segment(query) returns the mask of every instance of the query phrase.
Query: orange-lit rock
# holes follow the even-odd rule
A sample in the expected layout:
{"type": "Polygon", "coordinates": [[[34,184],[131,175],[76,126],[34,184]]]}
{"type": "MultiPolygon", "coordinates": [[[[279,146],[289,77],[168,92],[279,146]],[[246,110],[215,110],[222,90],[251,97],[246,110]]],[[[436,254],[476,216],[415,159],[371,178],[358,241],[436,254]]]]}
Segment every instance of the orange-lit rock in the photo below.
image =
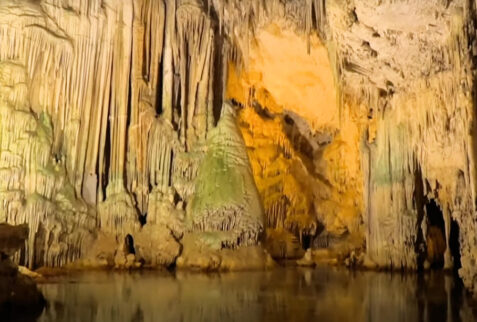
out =
{"type": "Polygon", "coordinates": [[[247,62],[242,70],[236,70],[235,66],[230,65],[227,95],[240,103],[244,107],[239,114],[238,120],[247,145],[254,174],[264,205],[268,227],[274,229],[284,229],[295,234],[304,247],[309,247],[310,240],[324,227],[326,231],[339,236],[349,233],[363,234],[360,226],[363,211],[361,167],[360,163],[361,119],[348,110],[340,108],[334,75],[327,49],[314,33],[309,39],[284,26],[273,23],[257,32],[257,36],[249,49],[247,62]]]}

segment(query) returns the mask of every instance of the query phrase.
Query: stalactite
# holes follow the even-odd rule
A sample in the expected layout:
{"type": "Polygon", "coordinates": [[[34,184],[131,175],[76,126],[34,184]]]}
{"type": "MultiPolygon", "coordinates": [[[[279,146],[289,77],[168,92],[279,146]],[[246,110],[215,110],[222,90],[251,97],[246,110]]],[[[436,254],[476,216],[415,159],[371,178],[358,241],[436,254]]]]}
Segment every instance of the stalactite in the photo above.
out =
{"type": "Polygon", "coordinates": [[[176,0],[167,0],[165,3],[165,8],[166,12],[165,19],[164,42],[163,67],[162,75],[163,79],[162,98],[162,107],[164,118],[172,123],[173,119],[173,84],[174,80],[173,49],[173,45],[175,42],[175,36],[174,29],[175,31],[176,4],[176,0]]]}
{"type": "MultiPolygon", "coordinates": [[[[7,174],[9,188],[16,188],[20,192],[5,194],[4,205],[9,215],[18,212],[13,206],[18,200],[36,192],[50,200],[58,193],[50,178],[34,170],[37,164],[45,165],[46,160],[54,159],[66,167],[65,178],[58,174],[61,184],[74,186],[74,191],[70,197],[97,209],[99,227],[108,232],[122,234],[139,230],[139,215],[145,216],[149,207],[149,196],[152,191],[166,191],[174,185],[182,198],[189,198],[193,191],[193,184],[203,152],[197,146],[204,142],[211,122],[208,114],[214,104],[211,86],[213,79],[214,38],[212,24],[200,5],[195,9],[188,4],[171,1],[129,0],[110,7],[99,0],[81,1],[66,5],[62,0],[44,0],[33,5],[20,5],[10,0],[0,3],[0,14],[4,23],[0,23],[0,61],[13,61],[26,68],[27,80],[18,89],[26,98],[13,104],[34,112],[32,119],[20,117],[12,123],[4,122],[5,126],[12,126],[19,136],[25,128],[36,128],[35,117],[46,111],[52,122],[52,143],[24,145],[29,162],[25,165],[14,157],[18,170],[7,174]],[[187,139],[180,143],[174,127],[180,120],[172,113],[176,109],[173,90],[177,85],[176,74],[189,75],[185,68],[180,69],[180,63],[193,67],[194,77],[183,78],[181,96],[187,100],[183,115],[179,115],[185,124],[179,128],[187,139]],[[188,150],[199,149],[190,156],[183,150],[187,146],[188,150]],[[26,185],[13,187],[17,178],[26,185]],[[186,52],[179,52],[179,38],[186,52]],[[22,19],[11,18],[18,14],[22,19]]],[[[3,135],[1,143],[7,154],[18,139],[3,135]]],[[[63,251],[58,249],[59,257],[48,263],[64,263],[63,251]]],[[[84,211],[84,205],[77,209],[70,209],[74,213],[84,211]]]]}
{"type": "Polygon", "coordinates": [[[74,199],[73,188],[66,179],[65,166],[62,160],[57,161],[52,158],[53,130],[51,119],[47,113],[43,112],[37,118],[29,111],[27,98],[25,90],[26,76],[23,66],[16,63],[7,61],[0,64],[1,83],[5,86],[0,91],[0,127],[1,139],[0,160],[1,168],[5,169],[3,175],[15,179],[15,181],[6,180],[4,189],[0,195],[2,212],[6,213],[2,220],[14,224],[28,223],[30,227],[28,239],[24,250],[25,256],[24,264],[33,267],[38,264],[47,265],[55,264],[50,255],[59,247],[72,250],[55,255],[59,264],[63,264],[80,257],[83,245],[83,238],[90,234],[95,225],[94,219],[88,215],[86,205],[74,199]],[[49,235],[55,229],[62,232],[53,238],[47,238],[44,245],[37,246],[37,241],[49,235]],[[45,254],[43,258],[36,256],[41,252],[45,254]]]}
{"type": "Polygon", "coordinates": [[[155,118],[158,92],[159,81],[161,77],[159,68],[162,58],[164,27],[164,7],[162,2],[152,1],[134,1],[134,8],[135,15],[133,25],[133,46],[131,92],[131,106],[129,118],[130,122],[128,130],[128,146],[136,146],[138,149],[128,149],[127,169],[128,191],[132,192],[135,196],[140,213],[144,215],[147,209],[148,197],[148,174],[147,169],[149,132],[155,118]]]}
{"type": "Polygon", "coordinates": [[[182,148],[179,142],[176,134],[169,122],[162,119],[157,119],[153,124],[149,133],[148,158],[148,174],[149,180],[148,184],[154,189],[156,187],[164,194],[171,185],[171,174],[174,167],[173,161],[173,155],[180,152],[182,148]]]}
{"type": "Polygon", "coordinates": [[[210,18],[205,13],[201,3],[197,1],[179,1],[176,15],[177,19],[178,36],[178,42],[177,51],[174,56],[181,76],[181,118],[180,133],[181,143],[185,145],[188,150],[197,142],[201,135],[207,128],[206,112],[208,109],[207,93],[209,89],[209,77],[212,77],[209,66],[212,62],[213,52],[212,48],[214,44],[213,35],[210,18]]]}

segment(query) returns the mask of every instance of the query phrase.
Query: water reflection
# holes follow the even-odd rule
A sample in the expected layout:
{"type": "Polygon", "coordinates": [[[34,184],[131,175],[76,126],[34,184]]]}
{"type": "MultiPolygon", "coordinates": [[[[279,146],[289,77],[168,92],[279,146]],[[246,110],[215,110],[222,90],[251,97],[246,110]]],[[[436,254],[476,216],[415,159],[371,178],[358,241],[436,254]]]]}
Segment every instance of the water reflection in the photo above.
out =
{"type": "Polygon", "coordinates": [[[181,272],[174,273],[142,272],[128,274],[122,273],[91,272],[62,278],[39,286],[50,304],[38,321],[96,321],[100,322],[117,321],[139,322],[148,321],[294,321],[388,321],[474,321],[476,316],[462,289],[452,277],[436,273],[423,276],[368,272],[354,272],[343,269],[327,268],[308,269],[292,268],[282,268],[267,272],[248,272],[207,275],[181,272]]]}

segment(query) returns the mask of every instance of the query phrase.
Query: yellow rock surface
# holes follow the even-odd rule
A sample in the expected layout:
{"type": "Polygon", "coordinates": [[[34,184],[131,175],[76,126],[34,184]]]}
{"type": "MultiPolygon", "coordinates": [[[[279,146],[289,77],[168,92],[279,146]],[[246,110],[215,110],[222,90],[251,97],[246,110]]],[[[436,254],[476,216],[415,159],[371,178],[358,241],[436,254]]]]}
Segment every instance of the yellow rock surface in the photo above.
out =
{"type": "Polygon", "coordinates": [[[266,214],[266,223],[269,228],[284,228],[293,233],[301,240],[303,235],[314,235],[317,231],[319,221],[331,232],[338,235],[348,231],[358,231],[363,208],[362,193],[362,177],[360,161],[360,143],[363,126],[359,115],[353,115],[350,108],[340,108],[333,72],[327,49],[320,41],[316,34],[312,34],[309,39],[278,23],[273,23],[259,30],[249,49],[248,61],[242,69],[230,64],[226,95],[238,102],[244,107],[237,116],[247,147],[256,183],[262,198],[266,214]],[[318,142],[317,136],[329,137],[328,142],[318,142]],[[291,116],[293,120],[293,133],[287,121],[291,116]],[[308,42],[310,46],[309,54],[307,50],[308,42]],[[311,147],[303,149],[302,145],[311,147]]]}

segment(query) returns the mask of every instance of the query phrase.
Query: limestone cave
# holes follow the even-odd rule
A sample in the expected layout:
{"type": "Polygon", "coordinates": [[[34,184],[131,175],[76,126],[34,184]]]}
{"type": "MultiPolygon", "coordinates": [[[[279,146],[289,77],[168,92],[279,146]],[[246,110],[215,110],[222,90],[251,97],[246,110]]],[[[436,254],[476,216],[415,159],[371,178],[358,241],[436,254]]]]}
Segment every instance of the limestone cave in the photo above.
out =
{"type": "Polygon", "coordinates": [[[473,0],[0,0],[0,320],[13,321],[319,321],[477,321],[477,2],[473,0]]]}

